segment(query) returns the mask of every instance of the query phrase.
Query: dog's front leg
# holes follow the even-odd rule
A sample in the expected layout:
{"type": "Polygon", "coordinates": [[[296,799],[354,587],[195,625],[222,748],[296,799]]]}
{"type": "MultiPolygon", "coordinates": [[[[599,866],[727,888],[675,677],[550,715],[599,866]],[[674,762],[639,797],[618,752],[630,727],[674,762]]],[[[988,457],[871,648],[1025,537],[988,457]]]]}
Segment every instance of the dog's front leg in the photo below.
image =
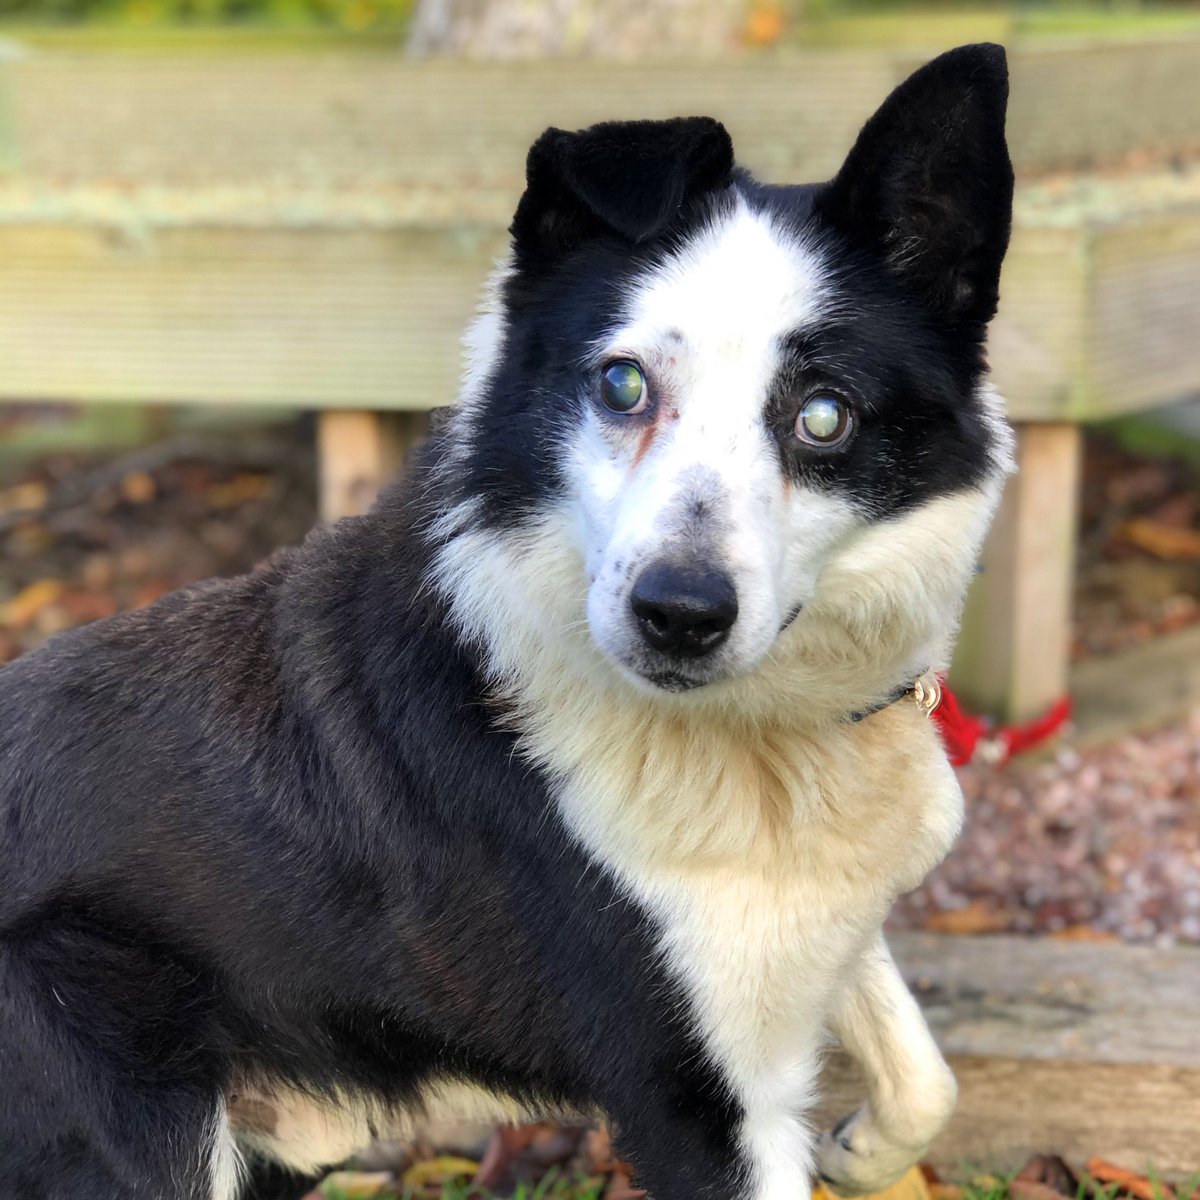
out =
{"type": "Polygon", "coordinates": [[[918,1161],[950,1118],[956,1098],[957,1087],[916,1003],[900,975],[881,934],[856,965],[832,1020],[833,1031],[864,1071],[868,1086],[868,1102],[822,1137],[818,1152],[819,1173],[838,1193],[853,1195],[880,1190],[894,1182],[918,1161]]]}
{"type": "Polygon", "coordinates": [[[813,1141],[801,1114],[780,1104],[748,1107],[737,1100],[724,1084],[698,1085],[690,1071],[665,1071],[657,1080],[644,1080],[639,1091],[627,1093],[609,1112],[617,1131],[616,1150],[635,1165],[635,1185],[648,1189],[650,1200],[810,1200],[813,1141]]]}

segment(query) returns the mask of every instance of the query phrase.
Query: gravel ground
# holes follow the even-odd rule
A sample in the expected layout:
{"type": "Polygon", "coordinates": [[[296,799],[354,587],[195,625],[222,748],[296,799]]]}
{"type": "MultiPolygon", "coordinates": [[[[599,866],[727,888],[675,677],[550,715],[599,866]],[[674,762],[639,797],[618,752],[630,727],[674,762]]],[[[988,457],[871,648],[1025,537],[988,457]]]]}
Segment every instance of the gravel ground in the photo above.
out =
{"type": "Polygon", "coordinates": [[[1146,735],[1125,737],[1103,747],[1078,750],[1064,746],[1049,762],[1016,761],[1001,769],[972,765],[959,770],[966,799],[965,830],[951,855],[916,892],[900,901],[892,921],[896,927],[930,927],[963,932],[1013,931],[1087,937],[1110,935],[1134,942],[1200,943],[1200,712],[1146,735]]]}

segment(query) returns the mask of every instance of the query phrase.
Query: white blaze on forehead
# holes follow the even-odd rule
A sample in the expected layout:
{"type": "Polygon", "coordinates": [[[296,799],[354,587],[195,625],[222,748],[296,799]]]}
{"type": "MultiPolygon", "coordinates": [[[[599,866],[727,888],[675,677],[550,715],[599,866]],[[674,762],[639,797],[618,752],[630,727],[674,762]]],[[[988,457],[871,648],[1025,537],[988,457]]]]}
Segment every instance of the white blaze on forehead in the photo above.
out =
{"type": "Polygon", "coordinates": [[[590,585],[587,614],[593,640],[615,660],[628,666],[644,651],[630,614],[629,594],[642,569],[656,560],[688,555],[727,575],[738,596],[738,619],[713,662],[745,672],[767,654],[790,610],[809,598],[823,552],[854,523],[853,505],[791,485],[768,413],[788,336],[817,326],[832,310],[834,288],[819,253],[793,231],[736,197],[726,210],[629,285],[619,323],[592,347],[597,360],[632,357],[644,366],[653,402],[649,424],[626,426],[588,412],[573,448],[573,476],[578,485],[581,538],[590,585]]]}
{"type": "Polygon", "coordinates": [[[618,340],[658,339],[671,329],[680,331],[692,355],[704,361],[726,356],[744,366],[751,360],[764,368],[775,365],[774,345],[779,337],[817,321],[830,308],[831,288],[827,270],[818,254],[794,233],[779,226],[763,213],[753,211],[739,198],[735,207],[688,241],[650,276],[638,282],[627,306],[628,324],[616,334],[618,340]]]}

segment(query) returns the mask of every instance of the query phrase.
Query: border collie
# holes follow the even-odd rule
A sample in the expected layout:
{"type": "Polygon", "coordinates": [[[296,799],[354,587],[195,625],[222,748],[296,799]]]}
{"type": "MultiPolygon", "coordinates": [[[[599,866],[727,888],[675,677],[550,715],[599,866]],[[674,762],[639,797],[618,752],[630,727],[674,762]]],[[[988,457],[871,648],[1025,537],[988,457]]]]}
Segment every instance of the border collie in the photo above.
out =
{"type": "Polygon", "coordinates": [[[736,165],[727,131],[711,118],[603,124],[574,134],[551,128],[532,147],[510,247],[471,335],[462,400],[407,475],[367,516],[338,523],[244,577],[191,587],[140,611],[67,633],[0,672],[0,1189],[3,1200],[216,1200],[304,1191],[279,1169],[311,1174],[352,1154],[381,1129],[434,1112],[598,1114],[656,1200],[802,1200],[815,1171],[847,1194],[885,1186],[919,1157],[950,1116],[956,1087],[879,932],[890,904],[946,854],[960,822],[961,793],[913,683],[945,663],[967,583],[1011,460],[1010,433],[985,376],[984,343],[1010,227],[1012,175],[1004,138],[1005,53],[985,44],[946,53],[905,81],[868,123],[833,181],[815,186],[765,186],[736,165]],[[865,1104],[823,1138],[805,1120],[830,1035],[864,1066],[865,1104]]]}

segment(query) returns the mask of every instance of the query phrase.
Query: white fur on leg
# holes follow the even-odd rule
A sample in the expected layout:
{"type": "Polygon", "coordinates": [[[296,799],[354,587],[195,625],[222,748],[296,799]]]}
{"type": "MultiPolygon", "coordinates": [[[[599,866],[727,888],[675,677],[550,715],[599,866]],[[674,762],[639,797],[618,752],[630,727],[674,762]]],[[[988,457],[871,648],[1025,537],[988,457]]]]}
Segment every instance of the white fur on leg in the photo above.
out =
{"type": "Polygon", "coordinates": [[[869,1098],[866,1104],[823,1137],[819,1149],[819,1171],[835,1190],[848,1196],[877,1191],[895,1182],[920,1159],[951,1117],[956,1097],[956,1083],[929,1031],[918,1006],[901,978],[881,935],[858,964],[833,1023],[837,1035],[867,1075],[869,1098]]]}
{"type": "Polygon", "coordinates": [[[212,1200],[235,1200],[239,1196],[244,1177],[245,1164],[229,1124],[225,1099],[221,1097],[213,1118],[209,1167],[212,1200]]]}

